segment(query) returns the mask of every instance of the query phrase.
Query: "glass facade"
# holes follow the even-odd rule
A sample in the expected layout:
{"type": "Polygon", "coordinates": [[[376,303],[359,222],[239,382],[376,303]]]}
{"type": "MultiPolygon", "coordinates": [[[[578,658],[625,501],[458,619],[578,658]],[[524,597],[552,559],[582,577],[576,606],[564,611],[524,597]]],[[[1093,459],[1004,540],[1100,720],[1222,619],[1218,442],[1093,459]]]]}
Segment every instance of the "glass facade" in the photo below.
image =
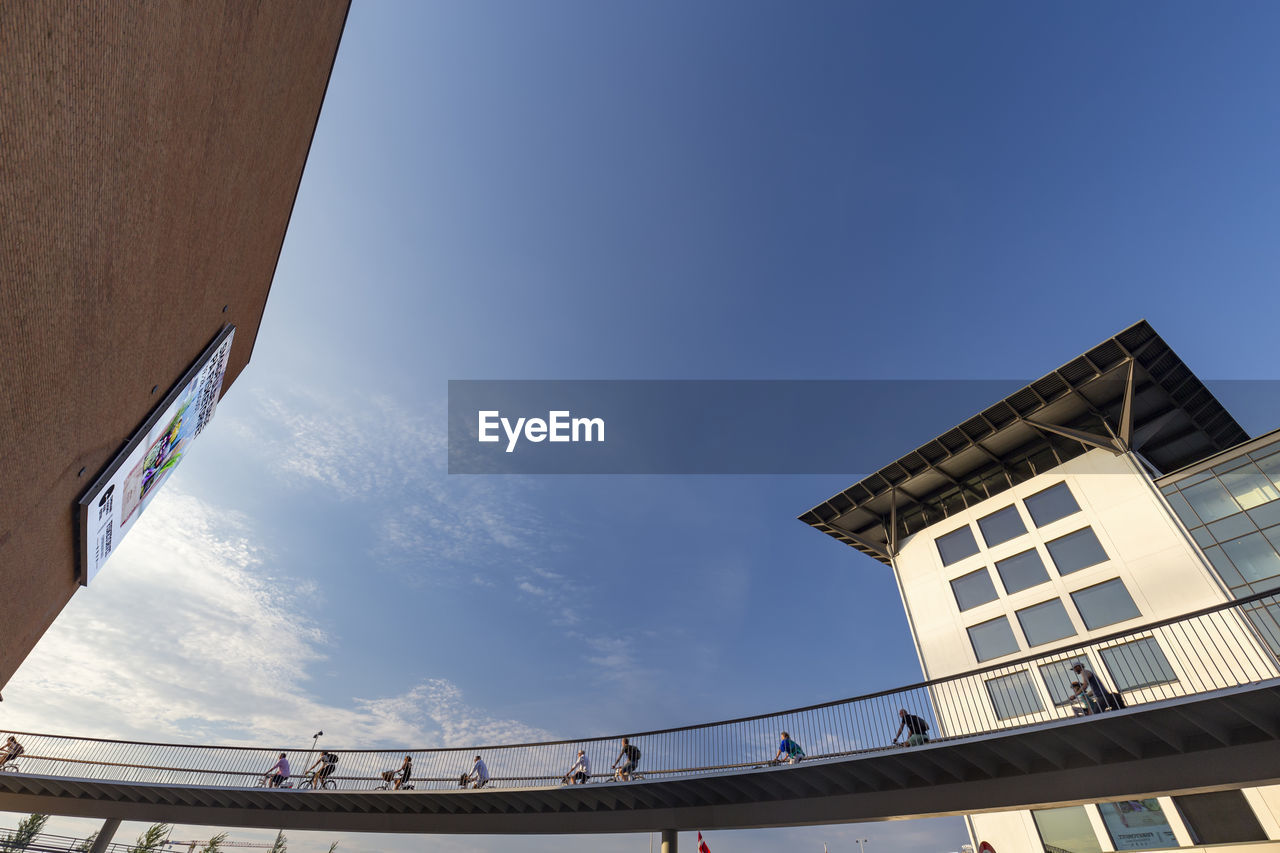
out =
{"type": "Polygon", "coordinates": [[[970,527],[966,526],[936,539],[936,545],[944,566],[950,565],[977,553],[979,549],[970,527]]]}
{"type": "Polygon", "coordinates": [[[961,612],[996,599],[998,596],[988,571],[985,567],[955,579],[950,582],[954,597],[961,612]]]}
{"type": "Polygon", "coordinates": [[[1075,635],[1076,631],[1061,600],[1054,598],[1039,604],[1017,611],[1017,616],[1025,637],[1029,646],[1036,646],[1075,635]]]}
{"type": "Polygon", "coordinates": [[[972,626],[967,629],[977,660],[981,662],[1018,651],[1019,647],[1006,617],[1000,616],[995,619],[972,626]]]}
{"type": "Polygon", "coordinates": [[[1035,525],[1041,527],[1079,511],[1079,507],[1066,483],[1060,483],[1026,498],[1024,503],[1035,525]]]}
{"type": "Polygon", "coordinates": [[[1074,592],[1071,596],[1082,619],[1089,631],[1140,616],[1140,612],[1122,581],[1118,578],[1074,592]]]}
{"type": "Polygon", "coordinates": [[[1025,533],[1026,528],[1015,506],[1010,506],[979,519],[978,524],[987,547],[992,547],[1015,538],[1025,533]]]}
{"type": "MultiPolygon", "coordinates": [[[[1201,548],[1232,595],[1238,598],[1280,587],[1280,438],[1248,452],[1243,451],[1205,471],[1179,477],[1163,484],[1161,491],[1201,548]]],[[[1250,619],[1276,652],[1280,654],[1280,613],[1273,613],[1274,606],[1261,606],[1248,608],[1250,619]]]]}
{"type": "Polygon", "coordinates": [[[1060,575],[1065,575],[1105,561],[1109,558],[1091,528],[1086,527],[1046,543],[1047,548],[1060,575]]]}
{"type": "Polygon", "coordinates": [[[1024,670],[988,680],[985,684],[998,719],[1002,720],[1033,713],[1043,710],[1042,703],[1029,674],[1024,670]]]}

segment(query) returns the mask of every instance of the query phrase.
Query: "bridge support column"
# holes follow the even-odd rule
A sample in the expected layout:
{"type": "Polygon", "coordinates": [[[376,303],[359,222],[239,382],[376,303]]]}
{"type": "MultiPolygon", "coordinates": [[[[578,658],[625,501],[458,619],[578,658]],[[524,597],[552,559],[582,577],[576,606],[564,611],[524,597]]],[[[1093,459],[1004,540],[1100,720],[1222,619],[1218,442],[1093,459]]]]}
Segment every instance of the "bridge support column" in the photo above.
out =
{"type": "Polygon", "coordinates": [[[671,829],[663,829],[661,836],[661,853],[678,853],[678,834],[677,830],[671,829]]]}
{"type": "Polygon", "coordinates": [[[105,853],[121,823],[121,819],[107,819],[98,833],[90,849],[89,853],[105,853]]]}

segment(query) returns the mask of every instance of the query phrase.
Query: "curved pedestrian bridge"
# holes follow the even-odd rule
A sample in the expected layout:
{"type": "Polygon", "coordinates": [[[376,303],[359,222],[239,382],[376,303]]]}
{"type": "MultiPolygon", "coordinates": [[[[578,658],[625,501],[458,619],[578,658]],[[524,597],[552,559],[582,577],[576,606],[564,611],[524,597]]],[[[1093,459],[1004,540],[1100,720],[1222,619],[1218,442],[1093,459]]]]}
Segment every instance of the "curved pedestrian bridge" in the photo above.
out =
{"type": "Polygon", "coordinates": [[[639,779],[614,782],[607,769],[620,752],[620,737],[444,749],[336,750],[335,790],[267,789],[254,787],[282,751],[289,755],[297,781],[319,753],[308,749],[227,747],[137,743],[17,732],[26,751],[0,779],[0,809],[105,818],[271,828],[424,833],[589,833],[801,825],[977,812],[1280,782],[1280,661],[1276,658],[1278,594],[1274,591],[1044,654],[890,691],[766,715],[629,735],[642,752],[639,779]],[[1124,697],[1125,709],[1079,716],[1067,698],[1070,664],[1082,660],[1124,697]],[[890,745],[902,709],[928,720],[932,742],[908,748],[890,745]],[[376,790],[383,771],[398,768],[405,754],[413,756],[413,790],[376,790]],[[561,784],[579,749],[586,750],[598,775],[586,786],[561,784]],[[771,765],[783,729],[803,746],[809,756],[797,764],[771,765]],[[478,753],[493,774],[484,789],[461,789],[458,782],[478,753]]]}

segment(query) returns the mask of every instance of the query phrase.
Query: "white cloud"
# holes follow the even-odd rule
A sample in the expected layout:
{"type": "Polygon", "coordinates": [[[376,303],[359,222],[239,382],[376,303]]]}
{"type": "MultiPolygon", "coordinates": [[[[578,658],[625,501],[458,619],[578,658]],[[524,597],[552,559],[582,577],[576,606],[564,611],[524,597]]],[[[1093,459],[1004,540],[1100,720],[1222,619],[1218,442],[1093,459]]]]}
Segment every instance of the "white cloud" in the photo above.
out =
{"type": "Polygon", "coordinates": [[[463,702],[457,687],[442,679],[429,679],[396,696],[354,700],[349,708],[323,703],[308,691],[311,669],[325,660],[324,632],[305,615],[315,591],[286,577],[263,579],[267,554],[247,536],[246,520],[177,491],[171,483],[142,517],[92,587],[79,593],[8,685],[3,707],[6,728],[104,737],[259,744],[300,742],[312,733],[298,731],[302,721],[321,720],[332,745],[456,745],[546,738],[546,733],[512,720],[497,719],[463,702]]]}

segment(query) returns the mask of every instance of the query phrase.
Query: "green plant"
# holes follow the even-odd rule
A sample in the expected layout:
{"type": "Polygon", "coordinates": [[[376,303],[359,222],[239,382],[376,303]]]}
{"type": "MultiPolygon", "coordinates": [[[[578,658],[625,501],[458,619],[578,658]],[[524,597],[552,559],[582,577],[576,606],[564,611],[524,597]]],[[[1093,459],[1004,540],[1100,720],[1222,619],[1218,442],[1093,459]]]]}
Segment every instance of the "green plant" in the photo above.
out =
{"type": "Polygon", "coordinates": [[[91,835],[80,843],[75,849],[75,853],[90,853],[92,847],[98,835],[98,831],[94,831],[91,835]]]}
{"type": "Polygon", "coordinates": [[[129,847],[127,853],[158,853],[162,850],[163,845],[172,827],[166,824],[154,824],[145,831],[139,835],[134,846],[129,847]]]}
{"type": "Polygon", "coordinates": [[[222,853],[222,845],[227,839],[228,833],[224,831],[210,838],[201,849],[199,853],[222,853]]]}
{"type": "Polygon", "coordinates": [[[48,815],[32,813],[21,821],[12,833],[0,840],[0,853],[10,853],[14,851],[24,851],[42,830],[49,819],[48,815]]]}
{"type": "Polygon", "coordinates": [[[279,830],[276,838],[270,851],[270,853],[287,853],[287,840],[282,830],[279,830]]]}

